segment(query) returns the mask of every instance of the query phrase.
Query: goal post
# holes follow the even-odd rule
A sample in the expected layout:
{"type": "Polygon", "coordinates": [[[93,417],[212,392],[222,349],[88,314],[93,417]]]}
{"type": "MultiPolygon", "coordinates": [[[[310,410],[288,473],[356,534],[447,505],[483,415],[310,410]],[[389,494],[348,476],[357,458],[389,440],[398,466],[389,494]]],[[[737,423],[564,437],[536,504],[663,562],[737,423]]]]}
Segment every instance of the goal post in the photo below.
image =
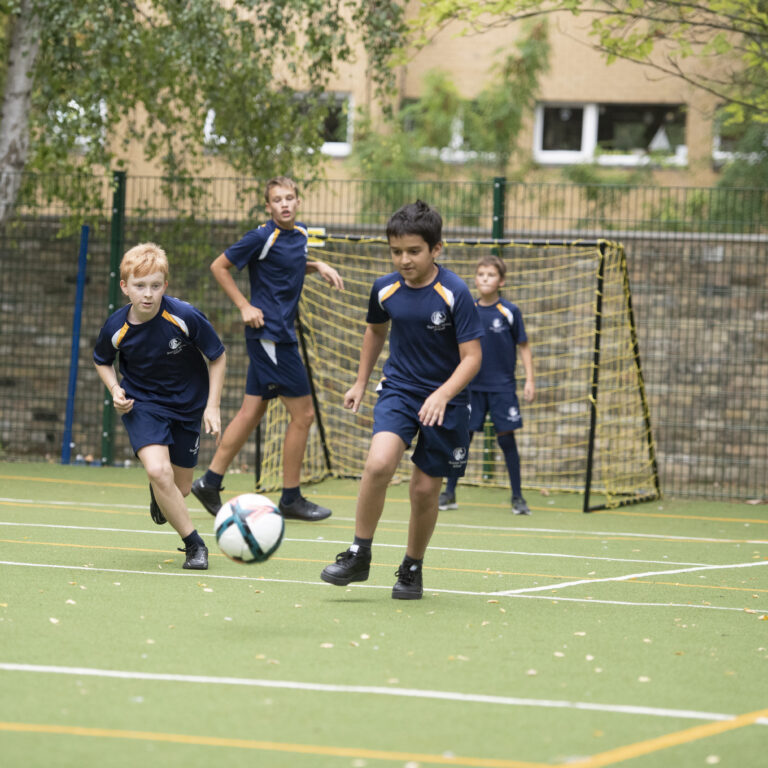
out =
{"type": "MultiPolygon", "coordinates": [[[[520,394],[523,427],[516,432],[524,489],[583,493],[585,512],[657,499],[660,491],[653,436],[640,359],[625,252],[621,244],[607,240],[446,240],[439,262],[465,279],[474,295],[475,264],[481,255],[492,250],[506,261],[507,275],[502,294],[521,308],[533,356],[536,384],[536,401],[527,405],[520,394]]],[[[316,414],[303,466],[302,483],[329,477],[360,477],[371,437],[375,390],[389,346],[385,345],[357,415],[343,408],[343,397],[356,375],[372,280],[393,270],[385,238],[348,235],[326,235],[312,250],[312,256],[336,267],[344,279],[345,291],[337,291],[310,274],[305,282],[299,309],[301,350],[310,375],[316,414]]],[[[283,407],[271,402],[261,426],[260,491],[278,489],[282,481],[282,448],[287,416],[283,407]]],[[[490,426],[473,440],[464,484],[509,488],[505,464],[490,426]]],[[[410,478],[410,454],[408,450],[392,482],[410,478]]]]}

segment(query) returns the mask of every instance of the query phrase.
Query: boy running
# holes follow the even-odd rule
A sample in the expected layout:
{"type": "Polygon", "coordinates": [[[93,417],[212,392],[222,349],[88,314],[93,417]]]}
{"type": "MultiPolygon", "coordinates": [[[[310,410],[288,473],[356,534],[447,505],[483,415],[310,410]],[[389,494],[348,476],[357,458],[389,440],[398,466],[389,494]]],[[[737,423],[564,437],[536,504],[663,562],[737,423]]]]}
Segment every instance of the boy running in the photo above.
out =
{"type": "Polygon", "coordinates": [[[306,499],[300,492],[301,468],[314,412],[308,376],[300,354],[294,326],[305,274],[316,271],[331,286],[343,291],[343,282],[337,271],[322,261],[307,262],[308,234],[306,227],[295,221],[300,202],[296,183],[282,175],[267,182],[265,196],[269,221],[248,233],[214,260],[210,267],[213,276],[240,312],[244,323],[249,363],[244,397],[240,409],[226,429],[207,472],[193,483],[192,492],[214,517],[222,504],[220,495],[223,477],[235,457],[262,419],[271,398],[280,397],[290,416],[283,444],[283,487],[278,506],[283,517],[311,521],[326,519],[333,512],[306,499]],[[250,302],[239,289],[231,273],[232,268],[242,269],[248,265],[251,295],[250,302]]]}
{"type": "Polygon", "coordinates": [[[390,355],[385,364],[374,411],[373,435],[365,464],[356,509],[355,537],[352,545],[321,572],[321,579],[340,586],[369,578],[372,540],[384,506],[387,487],[404,453],[418,433],[418,439],[412,458],[414,465],[410,485],[411,512],[405,558],[399,568],[391,597],[398,599],[418,599],[422,597],[422,562],[438,517],[438,498],[443,477],[464,475],[469,442],[468,421],[468,397],[464,389],[480,368],[482,330],[471,295],[463,280],[435,262],[442,249],[442,220],[438,212],[420,200],[399,209],[386,226],[391,258],[396,271],[376,280],[371,291],[357,378],[344,397],[344,406],[357,413],[371,374],[384,345],[391,320],[390,355]]]}
{"type": "Polygon", "coordinates": [[[123,257],[120,267],[120,286],[130,303],[112,314],[101,329],[92,355],[99,376],[112,395],[114,407],[121,415],[133,449],[145,468],[150,481],[150,515],[157,524],[169,522],[182,538],[186,555],[184,569],[208,569],[208,550],[191,521],[184,499],[189,494],[198,454],[201,418],[207,433],[218,436],[220,432],[220,401],[226,364],[224,346],[205,315],[190,304],[165,295],[169,268],[164,250],[152,243],[143,243],[129,250],[123,257]],[[122,380],[118,383],[113,363],[117,356],[122,380]],[[203,354],[210,361],[207,366],[203,354]]]}

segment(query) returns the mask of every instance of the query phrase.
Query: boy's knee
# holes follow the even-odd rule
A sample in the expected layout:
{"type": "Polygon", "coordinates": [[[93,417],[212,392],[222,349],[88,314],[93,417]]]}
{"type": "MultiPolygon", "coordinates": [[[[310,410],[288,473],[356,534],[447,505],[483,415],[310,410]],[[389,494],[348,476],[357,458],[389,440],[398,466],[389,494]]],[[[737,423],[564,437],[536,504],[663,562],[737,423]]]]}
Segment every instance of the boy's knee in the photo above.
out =
{"type": "Polygon", "coordinates": [[[314,407],[310,406],[293,412],[291,416],[291,421],[298,426],[308,430],[311,426],[315,419],[314,407]]]}

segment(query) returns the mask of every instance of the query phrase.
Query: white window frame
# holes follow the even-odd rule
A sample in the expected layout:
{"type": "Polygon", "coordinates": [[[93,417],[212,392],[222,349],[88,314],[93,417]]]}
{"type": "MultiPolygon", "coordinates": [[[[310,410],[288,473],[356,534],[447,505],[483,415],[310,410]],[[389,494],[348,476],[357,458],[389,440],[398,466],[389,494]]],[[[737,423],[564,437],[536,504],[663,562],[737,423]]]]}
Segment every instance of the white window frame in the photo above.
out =
{"type": "Polygon", "coordinates": [[[678,146],[674,155],[664,159],[661,163],[648,153],[612,154],[600,154],[597,147],[599,103],[555,102],[542,102],[536,105],[534,119],[533,160],[542,165],[562,165],[596,163],[601,166],[612,167],[635,167],[660,164],[665,166],[684,167],[688,165],[688,150],[686,145],[678,146]],[[563,150],[542,150],[544,126],[544,108],[560,107],[583,110],[581,146],[579,151],[563,150]]]}

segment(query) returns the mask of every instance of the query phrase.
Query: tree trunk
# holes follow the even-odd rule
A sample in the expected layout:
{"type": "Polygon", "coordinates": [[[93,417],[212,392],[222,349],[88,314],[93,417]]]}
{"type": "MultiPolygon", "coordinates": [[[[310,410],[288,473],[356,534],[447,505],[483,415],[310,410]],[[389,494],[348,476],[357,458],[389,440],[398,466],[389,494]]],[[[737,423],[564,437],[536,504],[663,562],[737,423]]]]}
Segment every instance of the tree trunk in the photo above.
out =
{"type": "Polygon", "coordinates": [[[29,150],[29,113],[35,66],[40,44],[40,21],[37,10],[33,9],[33,0],[22,0],[19,14],[11,20],[6,80],[2,104],[2,117],[0,121],[0,225],[4,222],[14,208],[29,150]]]}

